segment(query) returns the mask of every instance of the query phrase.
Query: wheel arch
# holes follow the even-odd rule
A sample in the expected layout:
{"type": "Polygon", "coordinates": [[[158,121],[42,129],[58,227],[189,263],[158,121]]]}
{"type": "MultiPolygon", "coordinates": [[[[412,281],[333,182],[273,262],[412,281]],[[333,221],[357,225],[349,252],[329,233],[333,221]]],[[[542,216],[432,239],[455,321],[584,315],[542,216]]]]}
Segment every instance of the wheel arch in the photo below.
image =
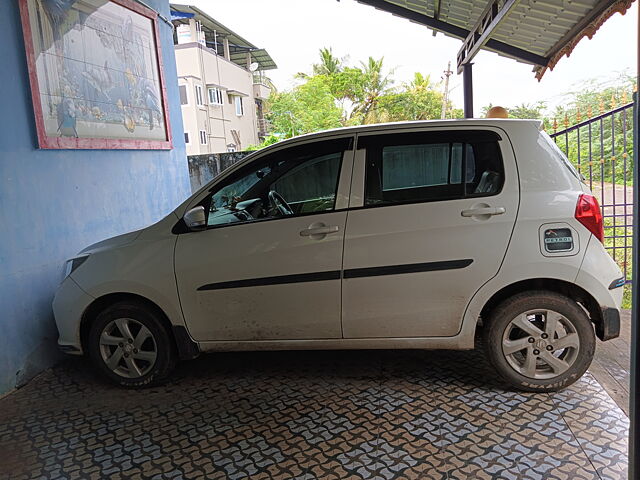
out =
{"type": "Polygon", "coordinates": [[[592,295],[587,291],[574,283],[562,280],[550,278],[537,278],[519,281],[506,286],[494,293],[484,305],[480,314],[480,318],[485,319],[491,315],[491,311],[497,307],[501,302],[508,298],[520,293],[531,290],[540,290],[549,291],[563,295],[573,300],[586,310],[591,321],[594,324],[597,336],[602,340],[603,336],[603,315],[601,307],[592,295]]]}
{"type": "Polygon", "coordinates": [[[99,313],[110,306],[122,301],[130,301],[142,305],[155,313],[167,330],[178,353],[180,359],[184,360],[194,358],[198,356],[200,352],[198,345],[192,340],[185,327],[180,325],[173,325],[164,311],[153,301],[143,296],[128,292],[114,292],[98,297],[87,307],[83,313],[80,324],[80,339],[83,351],[87,353],[87,342],[91,324],[95,320],[99,313]]]}

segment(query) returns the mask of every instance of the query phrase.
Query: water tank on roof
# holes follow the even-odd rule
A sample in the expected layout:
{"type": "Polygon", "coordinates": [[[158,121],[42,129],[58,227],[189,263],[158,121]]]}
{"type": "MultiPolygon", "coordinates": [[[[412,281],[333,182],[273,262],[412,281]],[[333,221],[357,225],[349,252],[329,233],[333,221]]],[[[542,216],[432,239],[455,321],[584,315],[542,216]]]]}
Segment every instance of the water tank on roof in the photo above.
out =
{"type": "Polygon", "coordinates": [[[190,25],[186,24],[182,24],[177,26],[176,31],[178,44],[183,44],[192,42],[190,25]]]}

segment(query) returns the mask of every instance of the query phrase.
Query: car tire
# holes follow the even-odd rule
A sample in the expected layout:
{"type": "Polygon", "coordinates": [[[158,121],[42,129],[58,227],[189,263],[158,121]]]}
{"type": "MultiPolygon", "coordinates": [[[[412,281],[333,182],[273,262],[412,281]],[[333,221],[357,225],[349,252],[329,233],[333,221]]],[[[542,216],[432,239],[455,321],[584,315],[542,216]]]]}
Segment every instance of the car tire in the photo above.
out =
{"type": "Polygon", "coordinates": [[[535,392],[551,392],[560,390],[574,383],[585,373],[593,358],[595,350],[595,336],[593,326],[584,309],[573,300],[560,294],[548,291],[528,291],[516,295],[504,301],[492,310],[485,321],[484,332],[484,345],[489,361],[505,381],[520,390],[535,392]]]}
{"type": "Polygon", "coordinates": [[[130,388],[141,388],[159,385],[165,381],[175,366],[176,348],[169,331],[156,312],[141,304],[125,301],[111,305],[99,313],[91,325],[88,337],[88,352],[95,365],[109,380],[123,387],[130,388]]]}

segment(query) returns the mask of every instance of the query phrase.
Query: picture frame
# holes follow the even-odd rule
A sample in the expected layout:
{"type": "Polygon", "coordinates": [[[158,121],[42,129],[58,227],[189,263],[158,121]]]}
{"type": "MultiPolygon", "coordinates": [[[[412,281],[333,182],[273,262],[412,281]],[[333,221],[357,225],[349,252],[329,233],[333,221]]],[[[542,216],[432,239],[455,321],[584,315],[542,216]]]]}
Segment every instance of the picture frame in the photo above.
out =
{"type": "Polygon", "coordinates": [[[158,13],[132,0],[19,0],[19,4],[39,149],[135,149],[168,150],[173,149],[158,23],[158,13]]]}

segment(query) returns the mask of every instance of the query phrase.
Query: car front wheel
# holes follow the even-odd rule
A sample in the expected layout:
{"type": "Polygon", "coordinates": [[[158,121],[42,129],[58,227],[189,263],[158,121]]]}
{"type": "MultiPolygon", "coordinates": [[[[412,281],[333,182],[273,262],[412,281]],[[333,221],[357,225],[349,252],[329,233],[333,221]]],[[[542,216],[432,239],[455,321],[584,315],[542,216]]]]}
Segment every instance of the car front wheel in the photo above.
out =
{"type": "Polygon", "coordinates": [[[92,323],[88,339],[88,348],[90,356],[100,371],[112,381],[124,387],[136,388],[156,385],[165,380],[173,368],[175,360],[175,348],[169,333],[157,314],[143,305],[132,302],[119,302],[103,310],[92,323]]]}
{"type": "Polygon", "coordinates": [[[497,306],[491,313],[484,331],[485,348],[489,359],[498,372],[507,382],[521,390],[530,391],[556,391],[574,383],[582,376],[592,361],[595,350],[595,336],[593,327],[585,311],[574,301],[560,294],[544,291],[530,291],[516,295],[497,306]]]}

